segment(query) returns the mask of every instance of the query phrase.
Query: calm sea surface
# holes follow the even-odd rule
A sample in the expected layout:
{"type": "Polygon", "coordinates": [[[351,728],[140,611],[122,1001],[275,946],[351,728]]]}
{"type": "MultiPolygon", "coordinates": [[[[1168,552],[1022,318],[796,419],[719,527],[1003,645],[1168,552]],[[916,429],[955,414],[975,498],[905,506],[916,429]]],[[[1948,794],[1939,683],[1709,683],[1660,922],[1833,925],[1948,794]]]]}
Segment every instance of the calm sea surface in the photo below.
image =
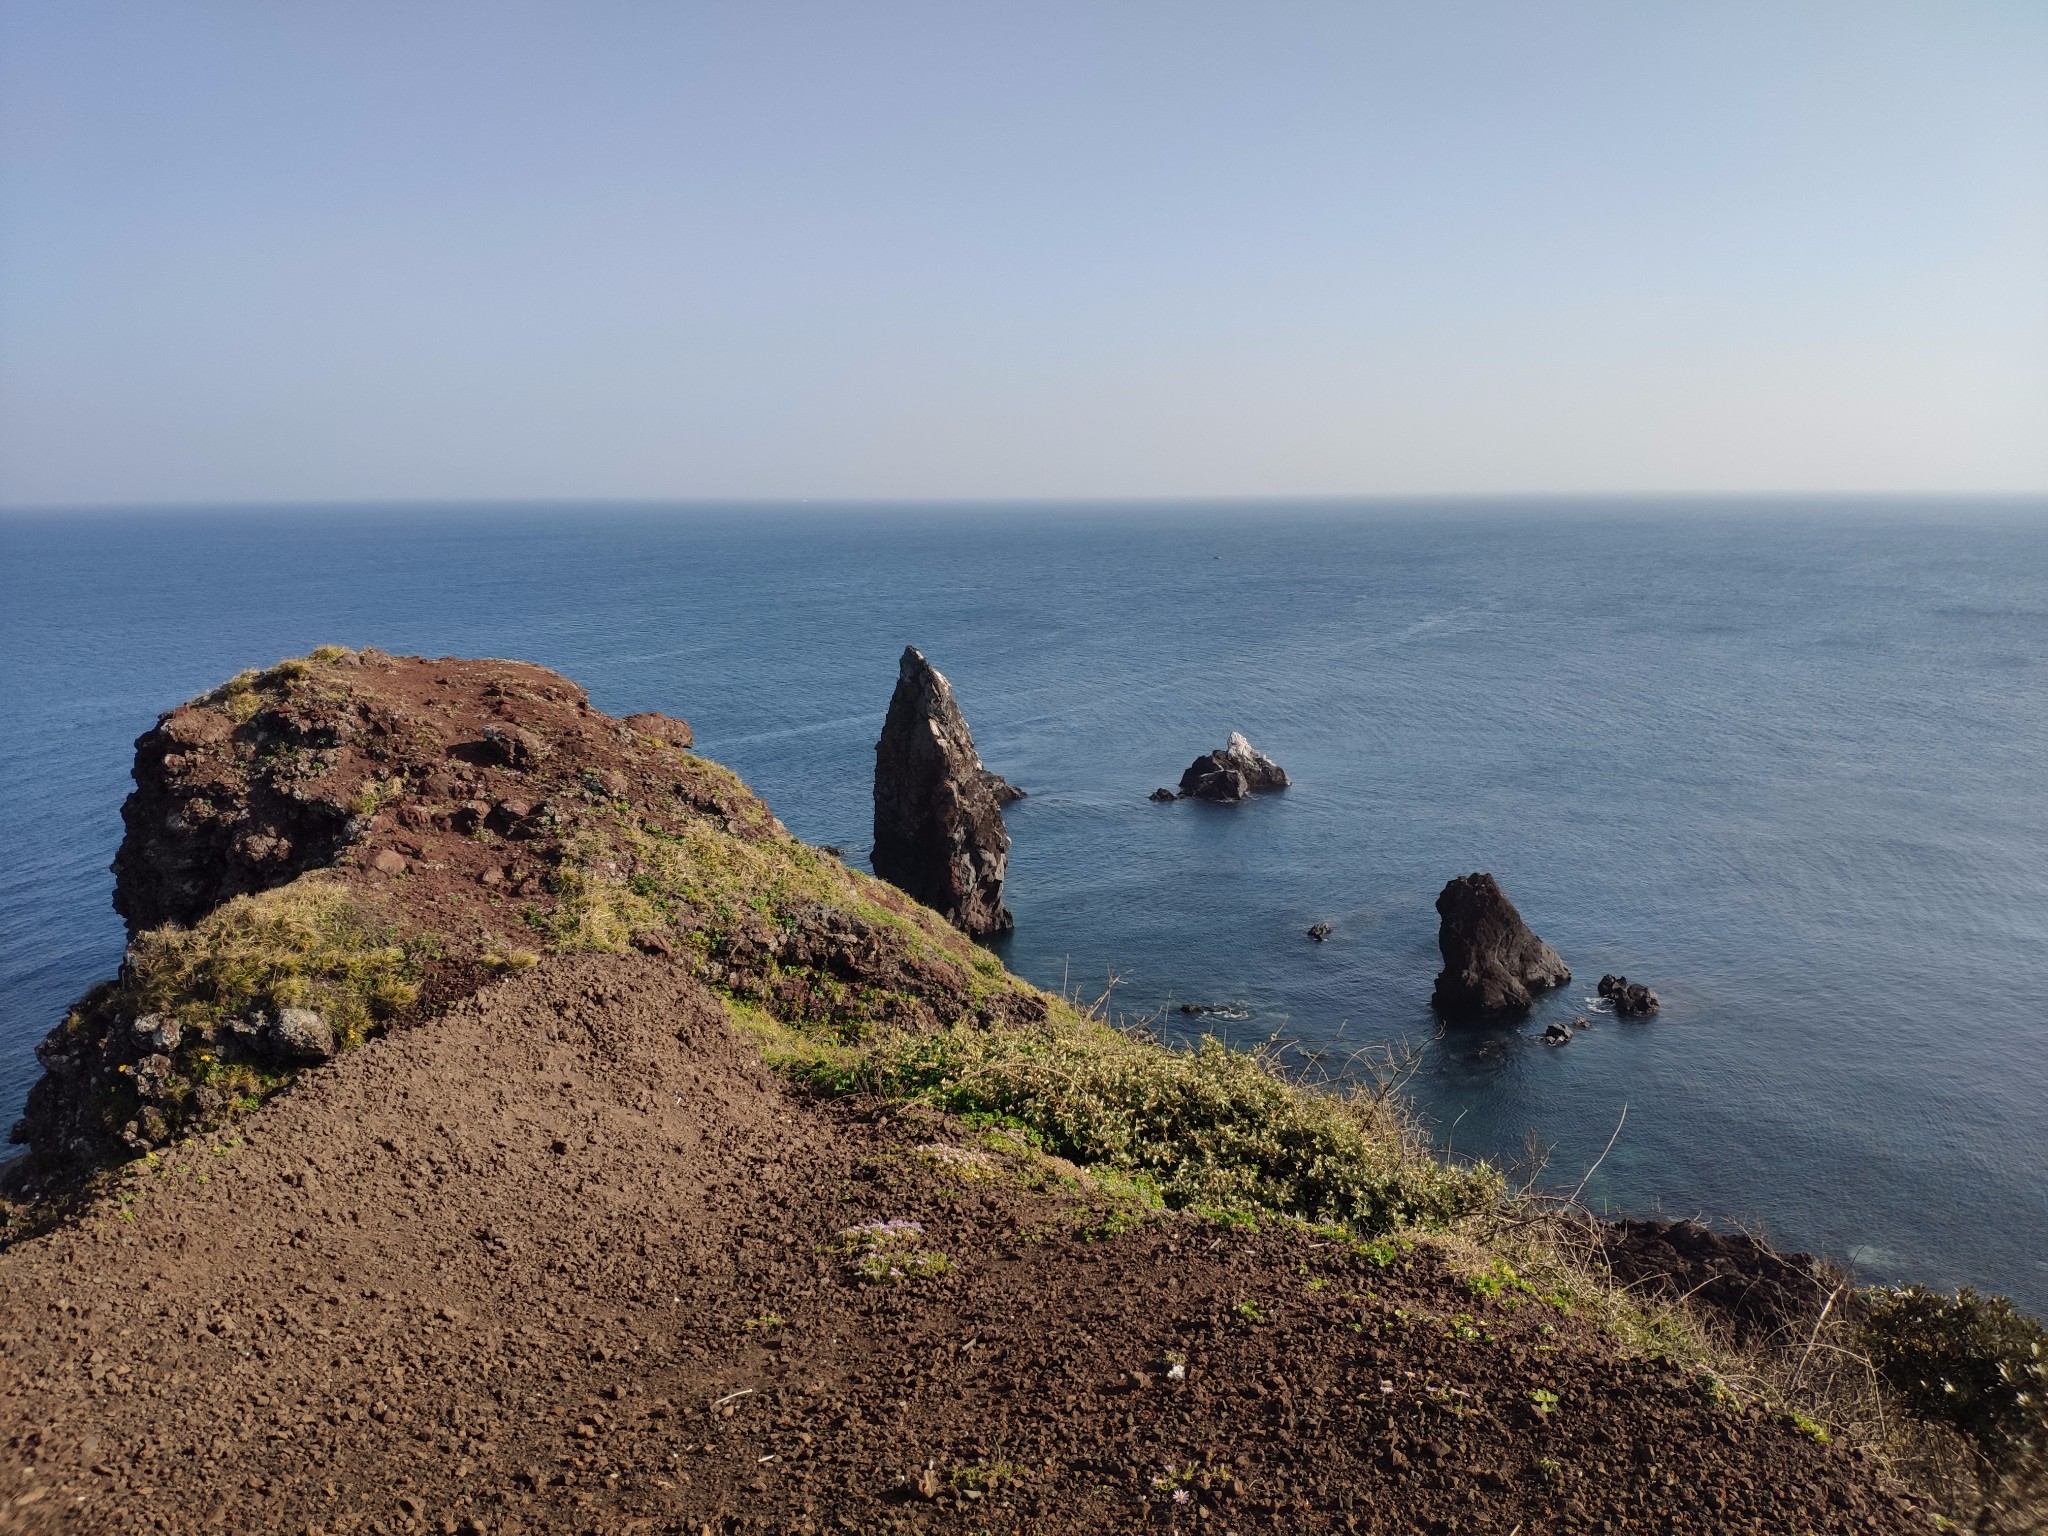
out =
{"type": "Polygon", "coordinates": [[[660,707],[694,723],[701,750],[742,772],[800,837],[866,852],[873,747],[903,644],[918,643],[953,680],[987,764],[1031,792],[1012,811],[1009,964],[1036,982],[1095,990],[1112,971],[1131,1015],[1199,1001],[1245,1015],[1212,1027],[1243,1043],[1280,1035],[1335,1069],[1361,1046],[1421,1042],[1413,1094],[1440,1141],[1508,1162],[1546,1145],[1551,1179],[1574,1184],[1627,1116],[1587,1195],[1611,1209],[1735,1219],[1854,1264],[1864,1278],[1990,1285],[2048,1312],[2048,507],[1598,504],[1335,508],[334,511],[0,518],[0,1119],[11,1122],[35,1070],[31,1048],[72,996],[116,966],[123,936],[107,898],[133,739],[163,710],[239,670],[326,643],[529,658],[571,674],[610,712],[660,707]],[[1521,1027],[1430,1038],[1436,895],[1448,876],[1489,869],[1577,977],[1521,1027]],[[1144,798],[1236,728],[1285,764],[1297,787],[1234,810],[1144,798]],[[1605,1019],[1565,1049],[1536,1041],[1545,1021],[1582,1011],[1602,970],[1650,982],[1666,1001],[1654,1023],[1605,1019]]]}

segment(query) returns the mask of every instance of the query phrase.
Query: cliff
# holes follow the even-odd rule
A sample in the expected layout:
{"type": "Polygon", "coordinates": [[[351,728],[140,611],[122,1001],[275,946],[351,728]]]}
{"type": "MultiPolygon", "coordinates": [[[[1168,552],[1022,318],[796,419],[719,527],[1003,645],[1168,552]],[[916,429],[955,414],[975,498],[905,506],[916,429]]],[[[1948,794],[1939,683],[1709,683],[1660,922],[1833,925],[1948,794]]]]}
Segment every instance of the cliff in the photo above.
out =
{"type": "MultiPolygon", "coordinates": [[[[139,744],[119,897],[135,929],[127,961],[53,1032],[26,1132],[35,1146],[0,1281],[0,1531],[224,1528],[238,1531],[1247,1530],[1925,1530],[1927,1510],[1728,1365],[1683,1303],[1639,1308],[1479,1168],[1448,1166],[1415,1141],[1384,1096],[1311,1093],[1221,1045],[1171,1052],[1019,982],[930,909],[796,841],[672,719],[604,717],[567,681],[534,667],[331,651],[243,678],[166,716],[139,744]],[[327,1050],[290,1057],[269,1045],[288,1008],[321,1020],[327,1050]]],[[[1795,1274],[1771,1299],[1806,1312],[1795,1274]]]]}

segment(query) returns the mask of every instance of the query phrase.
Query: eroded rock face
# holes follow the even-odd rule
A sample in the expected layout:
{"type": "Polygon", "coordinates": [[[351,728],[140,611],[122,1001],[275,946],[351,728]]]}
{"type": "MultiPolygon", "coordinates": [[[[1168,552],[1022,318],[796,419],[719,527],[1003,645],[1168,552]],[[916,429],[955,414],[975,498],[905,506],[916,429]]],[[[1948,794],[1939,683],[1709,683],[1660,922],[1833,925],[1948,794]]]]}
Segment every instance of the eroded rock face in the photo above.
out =
{"type": "Polygon", "coordinates": [[[361,826],[347,803],[333,794],[322,771],[338,749],[374,727],[352,709],[319,719],[290,700],[265,701],[239,724],[224,710],[189,706],[170,712],[135,742],[134,790],[121,809],[126,832],[112,867],[116,880],[113,902],[133,933],[171,921],[188,925],[233,896],[273,888],[311,869],[333,864],[361,826]]]}
{"type": "Polygon", "coordinates": [[[1535,992],[1569,982],[1571,973],[1556,951],[1530,930],[1491,874],[1477,872],[1449,881],[1435,903],[1440,917],[1439,946],[1445,967],[1436,979],[1434,1007],[1448,1018],[1472,1018],[1527,1012],[1535,992]]]}
{"type": "Polygon", "coordinates": [[[1014,920],[1001,899],[1010,841],[1000,807],[1019,794],[983,766],[948,682],[915,647],[907,647],[899,662],[899,675],[876,752],[873,866],[876,874],[937,911],[968,934],[984,934],[1011,929],[1014,920]]]}
{"type": "Polygon", "coordinates": [[[1231,732],[1225,747],[1197,758],[1180,779],[1180,796],[1222,803],[1237,803],[1256,793],[1287,788],[1290,781],[1284,770],[1272,759],[1254,747],[1241,732],[1231,732]]]}

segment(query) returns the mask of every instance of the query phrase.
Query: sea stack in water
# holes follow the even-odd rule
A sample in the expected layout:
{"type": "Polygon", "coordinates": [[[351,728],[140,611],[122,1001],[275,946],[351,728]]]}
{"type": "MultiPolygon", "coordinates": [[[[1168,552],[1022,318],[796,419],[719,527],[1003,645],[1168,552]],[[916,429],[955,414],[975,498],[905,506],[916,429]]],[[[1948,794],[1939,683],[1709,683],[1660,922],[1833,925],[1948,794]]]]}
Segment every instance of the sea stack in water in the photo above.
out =
{"type": "Polygon", "coordinates": [[[1180,797],[1235,804],[1258,792],[1288,788],[1289,777],[1276,762],[1252,746],[1242,733],[1232,731],[1224,748],[1199,756],[1180,778],[1180,797]]]}
{"type": "Polygon", "coordinates": [[[1597,990],[1599,996],[1609,1000],[1618,1017],[1646,1017],[1659,1011],[1661,1003],[1656,993],[1643,984],[1630,982],[1626,976],[1607,974],[1601,977],[1597,990]]]}
{"type": "Polygon", "coordinates": [[[875,873],[936,910],[968,934],[984,934],[1011,929],[1014,922],[1001,897],[1010,841],[1000,807],[1023,794],[983,767],[948,682],[915,647],[908,647],[901,657],[898,679],[876,751],[873,865],[875,873]]]}
{"type": "Polygon", "coordinates": [[[1475,1018],[1528,1011],[1535,991],[1569,982],[1571,973],[1557,952],[1529,929],[1490,873],[1475,873],[1449,881],[1435,903],[1440,917],[1439,946],[1445,969],[1437,976],[1433,1004],[1440,1013],[1449,1018],[1475,1018]]]}

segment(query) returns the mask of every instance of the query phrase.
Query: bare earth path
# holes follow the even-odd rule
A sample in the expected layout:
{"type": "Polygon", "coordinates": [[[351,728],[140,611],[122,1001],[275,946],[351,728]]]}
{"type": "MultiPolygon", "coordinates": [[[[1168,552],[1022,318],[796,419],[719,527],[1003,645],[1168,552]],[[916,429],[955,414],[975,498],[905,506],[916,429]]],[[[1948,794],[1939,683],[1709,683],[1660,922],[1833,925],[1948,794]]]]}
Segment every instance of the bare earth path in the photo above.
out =
{"type": "Polygon", "coordinates": [[[1673,1367],[1618,1358],[1613,1342],[1548,1306],[1476,1297],[1423,1249],[1384,1267],[1295,1228],[1250,1232],[1178,1216],[1107,1232],[1083,1181],[1021,1179],[956,1125],[811,1103],[777,1082],[702,987],[663,961],[603,956],[552,960],[314,1073],[225,1136],[171,1150],[131,1179],[126,1204],[0,1253],[0,1531],[347,1532],[1110,1531],[1926,1531],[1927,1516],[1881,1490],[1869,1470],[1785,1425],[1719,1406],[1673,1367]],[[944,1254],[949,1272],[877,1285],[854,1272],[860,1252],[944,1254]],[[922,1235],[844,1239],[849,1228],[916,1221],[922,1235]]]}

